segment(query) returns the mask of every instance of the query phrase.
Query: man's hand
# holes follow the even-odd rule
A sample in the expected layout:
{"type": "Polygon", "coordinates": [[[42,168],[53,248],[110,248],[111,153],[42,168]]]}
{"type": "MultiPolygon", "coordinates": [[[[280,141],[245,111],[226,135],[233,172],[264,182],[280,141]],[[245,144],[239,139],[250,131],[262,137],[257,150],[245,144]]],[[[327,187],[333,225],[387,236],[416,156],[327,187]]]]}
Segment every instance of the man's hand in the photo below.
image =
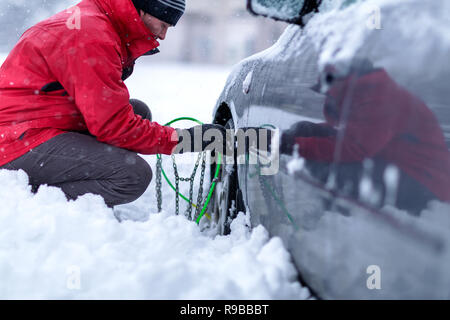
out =
{"type": "Polygon", "coordinates": [[[319,124],[307,121],[302,121],[294,124],[287,130],[284,131],[281,136],[280,149],[280,153],[285,154],[292,155],[294,150],[295,145],[295,141],[297,137],[326,137],[335,136],[337,132],[336,129],[327,124],[323,123],[319,123],[319,124]]]}
{"type": "Polygon", "coordinates": [[[271,151],[272,140],[275,134],[275,131],[266,128],[250,127],[243,127],[245,128],[240,128],[235,132],[237,142],[238,154],[243,152],[248,153],[250,149],[267,152],[271,151]]]}
{"type": "Polygon", "coordinates": [[[200,125],[187,129],[176,129],[179,139],[177,147],[175,149],[174,154],[180,154],[190,152],[201,152],[211,150],[215,150],[223,153],[226,149],[226,130],[223,126],[215,124],[203,124],[205,125],[200,125]]]}
{"type": "Polygon", "coordinates": [[[176,129],[179,139],[178,145],[175,149],[174,153],[199,152],[215,150],[223,154],[233,154],[232,149],[235,148],[235,142],[237,142],[237,154],[243,154],[248,153],[250,149],[266,152],[270,152],[272,141],[275,135],[275,131],[266,128],[248,127],[240,128],[236,131],[232,130],[226,130],[223,126],[215,124],[205,124],[186,129],[176,129]]]}

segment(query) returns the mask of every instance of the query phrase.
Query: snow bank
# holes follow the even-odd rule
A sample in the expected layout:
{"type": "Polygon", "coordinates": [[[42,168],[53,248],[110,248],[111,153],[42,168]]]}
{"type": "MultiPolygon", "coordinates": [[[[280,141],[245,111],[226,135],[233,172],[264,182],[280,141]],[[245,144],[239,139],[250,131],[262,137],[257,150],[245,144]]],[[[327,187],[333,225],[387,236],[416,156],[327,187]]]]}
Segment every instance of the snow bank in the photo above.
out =
{"type": "Polygon", "coordinates": [[[308,298],[308,291],[300,287],[288,254],[278,238],[269,240],[267,231],[259,226],[250,233],[245,225],[247,217],[243,214],[233,223],[231,235],[210,238],[202,234],[194,223],[181,216],[175,216],[168,213],[150,214],[146,222],[126,221],[119,223],[100,197],[91,195],[82,196],[76,201],[67,202],[64,195],[58,188],[42,187],[36,195],[31,194],[27,176],[23,171],[17,172],[0,170],[2,185],[0,189],[0,266],[0,299],[70,299],[74,298],[85,299],[247,299],[308,298]]]}

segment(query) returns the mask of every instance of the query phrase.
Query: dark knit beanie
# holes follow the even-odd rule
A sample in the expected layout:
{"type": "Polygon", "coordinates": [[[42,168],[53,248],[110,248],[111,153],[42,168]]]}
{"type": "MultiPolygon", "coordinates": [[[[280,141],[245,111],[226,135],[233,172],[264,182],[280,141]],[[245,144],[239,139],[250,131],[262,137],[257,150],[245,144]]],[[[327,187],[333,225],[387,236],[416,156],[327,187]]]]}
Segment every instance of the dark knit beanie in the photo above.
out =
{"type": "Polygon", "coordinates": [[[141,10],[155,17],[160,20],[165,22],[173,26],[175,26],[183,14],[185,10],[185,0],[132,0],[133,3],[138,11],[141,10]]]}

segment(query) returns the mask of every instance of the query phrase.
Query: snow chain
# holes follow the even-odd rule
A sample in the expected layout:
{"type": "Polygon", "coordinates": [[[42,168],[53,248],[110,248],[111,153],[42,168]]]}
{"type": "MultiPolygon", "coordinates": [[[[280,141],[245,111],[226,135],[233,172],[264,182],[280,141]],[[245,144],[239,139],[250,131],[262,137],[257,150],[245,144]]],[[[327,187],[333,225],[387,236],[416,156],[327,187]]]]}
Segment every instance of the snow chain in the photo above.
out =
{"type": "MultiPolygon", "coordinates": [[[[174,154],[172,157],[173,167],[175,179],[175,188],[169,181],[162,167],[162,160],[161,155],[157,155],[156,174],[156,192],[158,212],[162,212],[162,173],[166,180],[175,192],[176,211],[176,215],[179,215],[179,200],[180,196],[189,203],[185,213],[186,217],[191,220],[196,221],[197,225],[204,214],[207,218],[211,218],[205,211],[208,205],[216,183],[220,167],[220,161],[219,163],[214,176],[208,189],[210,193],[205,197],[203,197],[204,189],[203,187],[206,168],[206,152],[202,152],[198,155],[192,174],[186,178],[179,176],[174,154]],[[201,162],[199,187],[196,205],[193,201],[194,181],[201,162]],[[186,197],[181,194],[179,190],[179,182],[190,182],[189,197],[186,197]],[[192,207],[196,208],[194,216],[192,214],[192,207]]],[[[199,123],[199,121],[192,118],[178,118],[165,125],[169,125],[176,121],[183,120],[190,120],[199,123]]]]}
{"type": "MultiPolygon", "coordinates": [[[[198,155],[192,174],[188,177],[184,178],[179,176],[178,168],[174,156],[172,155],[173,168],[175,179],[175,190],[176,194],[175,198],[176,208],[176,215],[179,215],[179,201],[180,193],[179,186],[180,182],[189,182],[190,184],[188,201],[188,205],[185,214],[188,219],[192,220],[196,220],[199,215],[206,198],[203,197],[203,191],[204,179],[206,168],[206,153],[203,152],[198,155]],[[195,205],[193,199],[194,187],[194,183],[197,172],[200,165],[201,161],[200,178],[197,200],[195,205]],[[192,215],[192,207],[196,208],[194,217],[192,215]]],[[[158,158],[156,168],[156,191],[158,208],[158,212],[161,212],[162,208],[162,158],[158,158]]]]}
{"type": "Polygon", "coordinates": [[[157,202],[158,212],[161,212],[162,210],[162,163],[162,158],[160,157],[157,158],[156,171],[156,192],[157,202]]]}

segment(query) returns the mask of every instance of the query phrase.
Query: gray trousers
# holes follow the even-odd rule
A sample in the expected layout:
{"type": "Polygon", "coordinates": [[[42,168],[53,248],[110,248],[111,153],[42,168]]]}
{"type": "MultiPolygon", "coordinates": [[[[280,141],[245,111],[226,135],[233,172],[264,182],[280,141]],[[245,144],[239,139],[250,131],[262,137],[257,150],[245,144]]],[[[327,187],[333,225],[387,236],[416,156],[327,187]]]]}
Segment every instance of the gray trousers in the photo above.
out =
{"type": "MultiPolygon", "coordinates": [[[[99,142],[88,133],[68,132],[59,135],[45,142],[19,158],[5,165],[1,169],[17,170],[22,169],[27,173],[34,192],[36,192],[40,185],[45,184],[61,188],[68,199],[75,199],[81,195],[90,193],[102,196],[109,207],[131,202],[139,198],[146,190],[152,179],[152,170],[146,161],[133,152],[99,142]]],[[[129,100],[136,114],[140,115],[144,118],[151,120],[151,112],[146,104],[138,100],[129,100]]]]}

